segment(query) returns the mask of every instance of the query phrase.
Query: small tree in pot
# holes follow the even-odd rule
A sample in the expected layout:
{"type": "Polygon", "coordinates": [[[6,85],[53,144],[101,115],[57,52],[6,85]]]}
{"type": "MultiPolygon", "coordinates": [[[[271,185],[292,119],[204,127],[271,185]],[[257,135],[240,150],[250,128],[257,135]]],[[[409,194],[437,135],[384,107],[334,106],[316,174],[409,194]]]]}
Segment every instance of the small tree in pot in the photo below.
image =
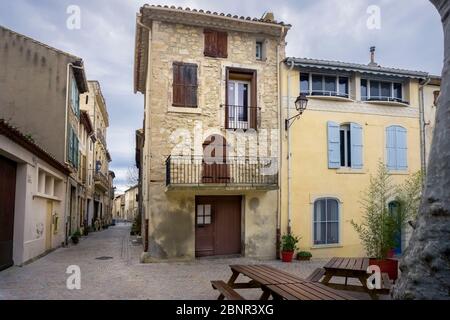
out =
{"type": "Polygon", "coordinates": [[[297,245],[300,239],[300,238],[291,234],[287,234],[282,237],[281,245],[282,249],[282,261],[285,262],[292,262],[293,256],[295,252],[298,248],[297,245]]]}

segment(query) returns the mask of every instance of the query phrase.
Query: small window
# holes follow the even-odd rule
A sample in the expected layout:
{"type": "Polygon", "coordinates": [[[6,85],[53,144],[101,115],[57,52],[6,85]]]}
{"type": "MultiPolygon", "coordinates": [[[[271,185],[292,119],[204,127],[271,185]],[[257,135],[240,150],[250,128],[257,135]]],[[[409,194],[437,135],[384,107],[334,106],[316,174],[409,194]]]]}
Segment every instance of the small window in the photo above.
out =
{"type": "Polygon", "coordinates": [[[325,95],[328,95],[333,96],[337,94],[336,81],[336,77],[330,76],[325,76],[325,95]]]}
{"type": "Polygon", "coordinates": [[[433,92],[434,96],[434,103],[433,101],[434,106],[437,106],[438,104],[438,99],[440,95],[440,91],[438,90],[433,92]]]}
{"type": "Polygon", "coordinates": [[[261,41],[257,41],[256,44],[256,59],[259,60],[263,60],[263,42],[261,41]]]}
{"type": "MultiPolygon", "coordinates": [[[[349,96],[349,78],[344,76],[318,75],[311,75],[311,90],[310,94],[317,96],[336,96],[348,98],[349,96]]],[[[300,84],[302,92],[309,92],[309,74],[300,74],[300,84]]]]}
{"type": "Polygon", "coordinates": [[[364,102],[365,101],[368,99],[368,88],[367,81],[366,79],[362,79],[361,82],[361,98],[364,102]]]}
{"type": "Polygon", "coordinates": [[[402,84],[400,83],[394,83],[393,86],[393,91],[394,89],[393,95],[394,99],[399,100],[397,101],[402,101],[403,97],[402,90],[402,84]]]}
{"type": "Polygon", "coordinates": [[[403,99],[403,87],[402,83],[383,81],[361,79],[361,101],[390,101],[406,103],[403,99]]]}
{"type": "Polygon", "coordinates": [[[211,205],[207,204],[205,205],[198,205],[197,208],[197,225],[210,225],[212,222],[211,205]]]}
{"type": "Polygon", "coordinates": [[[314,222],[313,220],[314,228],[314,245],[320,245],[339,244],[339,220],[340,216],[339,209],[339,204],[336,199],[328,198],[324,198],[315,201],[314,206],[314,222]]]}
{"type": "Polygon", "coordinates": [[[352,167],[351,162],[351,141],[350,126],[348,125],[342,125],[340,128],[340,133],[341,163],[341,167],[352,167]]]}
{"type": "Polygon", "coordinates": [[[339,96],[347,97],[348,99],[349,95],[349,79],[346,77],[339,77],[339,96]]]}

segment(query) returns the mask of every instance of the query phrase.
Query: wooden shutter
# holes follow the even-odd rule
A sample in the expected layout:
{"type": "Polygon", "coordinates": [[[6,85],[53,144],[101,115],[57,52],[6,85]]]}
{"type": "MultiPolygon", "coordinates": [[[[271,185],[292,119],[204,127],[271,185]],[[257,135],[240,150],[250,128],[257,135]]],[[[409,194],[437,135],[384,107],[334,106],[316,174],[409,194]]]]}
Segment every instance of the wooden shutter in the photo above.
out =
{"type": "Polygon", "coordinates": [[[434,106],[437,106],[438,104],[438,99],[440,95],[440,91],[438,90],[433,92],[434,96],[434,106]]]}
{"type": "Polygon", "coordinates": [[[397,169],[397,165],[396,138],[396,130],[395,126],[391,126],[386,129],[386,156],[387,166],[389,170],[395,170],[397,169]]]}
{"type": "Polygon", "coordinates": [[[362,169],[363,167],[363,142],[362,133],[363,129],[360,125],[355,123],[351,123],[350,125],[351,145],[351,167],[354,169],[362,169]]]}
{"type": "Polygon", "coordinates": [[[228,34],[225,32],[217,32],[217,57],[222,58],[226,58],[228,57],[227,53],[228,43],[228,34]]]}
{"type": "Polygon", "coordinates": [[[206,29],[204,31],[205,42],[204,47],[204,55],[209,57],[220,58],[227,58],[228,40],[228,33],[224,32],[217,31],[206,29]]]}
{"type": "Polygon", "coordinates": [[[194,64],[186,64],[177,62],[173,64],[173,105],[180,107],[197,107],[197,94],[198,86],[197,73],[198,67],[194,64]]]}
{"type": "Polygon", "coordinates": [[[329,121],[327,124],[328,130],[328,165],[330,169],[335,169],[340,168],[341,164],[340,151],[340,127],[338,123],[333,122],[329,121]]]}
{"type": "Polygon", "coordinates": [[[257,90],[257,71],[253,71],[252,73],[251,84],[251,102],[249,108],[250,106],[250,128],[253,129],[257,130],[258,122],[258,108],[257,101],[258,97],[257,90]]]}
{"type": "Polygon", "coordinates": [[[206,56],[213,57],[217,57],[217,32],[212,30],[209,30],[205,29],[204,32],[205,41],[204,48],[204,55],[206,56]]]}
{"type": "Polygon", "coordinates": [[[408,169],[407,158],[407,130],[401,126],[397,126],[396,129],[396,149],[397,157],[396,155],[397,161],[397,170],[406,170],[408,169]]]}

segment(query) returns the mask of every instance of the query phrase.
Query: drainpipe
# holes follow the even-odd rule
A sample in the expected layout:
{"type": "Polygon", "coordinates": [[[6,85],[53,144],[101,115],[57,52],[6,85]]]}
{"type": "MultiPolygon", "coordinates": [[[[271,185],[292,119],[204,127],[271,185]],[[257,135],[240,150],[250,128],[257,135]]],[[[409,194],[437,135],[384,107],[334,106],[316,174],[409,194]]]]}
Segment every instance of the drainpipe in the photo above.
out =
{"type": "MultiPolygon", "coordinates": [[[[426,158],[426,149],[425,128],[426,124],[425,123],[425,112],[424,107],[425,109],[424,102],[425,104],[424,97],[424,87],[429,84],[430,80],[432,79],[428,78],[420,85],[419,90],[419,101],[420,123],[420,133],[421,155],[421,163],[422,171],[425,175],[427,170],[426,163],[427,159],[426,158]]],[[[422,182],[424,183],[424,179],[422,182]]]]}
{"type": "MultiPolygon", "coordinates": [[[[288,171],[288,188],[287,192],[288,202],[288,219],[287,232],[290,234],[292,230],[292,225],[291,221],[292,215],[291,189],[292,180],[291,163],[292,159],[291,154],[291,145],[290,130],[288,127],[287,134],[287,143],[288,151],[287,149],[288,171]]],[[[287,80],[288,81],[287,103],[287,119],[291,118],[290,117],[291,93],[291,73],[294,67],[294,62],[291,60],[289,60],[290,64],[287,80]]]]}

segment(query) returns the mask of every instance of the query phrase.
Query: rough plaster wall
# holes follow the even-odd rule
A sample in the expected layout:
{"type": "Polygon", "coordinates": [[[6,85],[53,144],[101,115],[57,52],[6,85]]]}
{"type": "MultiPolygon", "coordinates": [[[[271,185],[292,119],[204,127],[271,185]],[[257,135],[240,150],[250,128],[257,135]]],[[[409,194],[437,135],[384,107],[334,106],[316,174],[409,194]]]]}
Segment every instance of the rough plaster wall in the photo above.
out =
{"type": "MultiPolygon", "coordinates": [[[[150,127],[146,132],[146,144],[151,145],[151,159],[145,159],[147,171],[146,182],[144,205],[146,212],[149,216],[149,250],[152,256],[163,258],[195,257],[195,232],[194,228],[195,206],[195,195],[187,196],[182,193],[165,193],[165,161],[180,140],[171,140],[171,134],[178,129],[187,129],[193,141],[194,135],[196,121],[201,121],[204,132],[203,137],[197,141],[197,149],[191,151],[196,155],[202,150],[202,143],[211,133],[220,133],[226,135],[224,128],[225,120],[225,112],[221,105],[225,103],[225,71],[227,66],[237,67],[257,70],[258,94],[258,105],[261,109],[260,128],[278,130],[278,99],[276,50],[278,39],[266,39],[267,62],[256,61],[254,52],[247,49],[255,46],[256,36],[233,32],[229,32],[228,59],[205,58],[203,52],[204,48],[203,29],[176,24],[153,22],[152,31],[150,84],[150,89],[148,105],[151,110],[146,110],[150,127]],[[176,61],[198,64],[198,109],[172,108],[172,63],[176,61]],[[207,132],[211,127],[216,130],[207,132]]],[[[254,222],[255,226],[248,229],[249,234],[248,249],[249,254],[269,256],[274,254],[277,200],[276,191],[270,193],[271,201],[266,203],[270,209],[252,216],[251,212],[247,215],[249,224],[254,222]],[[267,250],[259,252],[256,248],[258,242],[261,247],[266,245],[267,250]],[[268,233],[264,231],[262,221],[270,223],[265,226],[268,233]]],[[[280,61],[284,56],[284,46],[281,51],[280,61]]]]}
{"type": "Polygon", "coordinates": [[[67,65],[70,61],[68,57],[57,53],[20,36],[14,34],[0,27],[0,93],[0,106],[0,118],[4,118],[20,128],[23,133],[31,135],[33,139],[56,157],[60,162],[64,162],[64,127],[66,96],[66,75],[67,65]]]}
{"type": "Polygon", "coordinates": [[[450,134],[450,2],[443,0],[431,0],[441,14],[444,28],[445,52],[444,70],[442,76],[441,96],[438,103],[436,127],[434,134],[430,157],[425,189],[416,227],[412,235],[410,244],[400,264],[401,276],[394,289],[392,294],[395,299],[450,299],[450,181],[450,142],[448,138],[450,134]]]}

